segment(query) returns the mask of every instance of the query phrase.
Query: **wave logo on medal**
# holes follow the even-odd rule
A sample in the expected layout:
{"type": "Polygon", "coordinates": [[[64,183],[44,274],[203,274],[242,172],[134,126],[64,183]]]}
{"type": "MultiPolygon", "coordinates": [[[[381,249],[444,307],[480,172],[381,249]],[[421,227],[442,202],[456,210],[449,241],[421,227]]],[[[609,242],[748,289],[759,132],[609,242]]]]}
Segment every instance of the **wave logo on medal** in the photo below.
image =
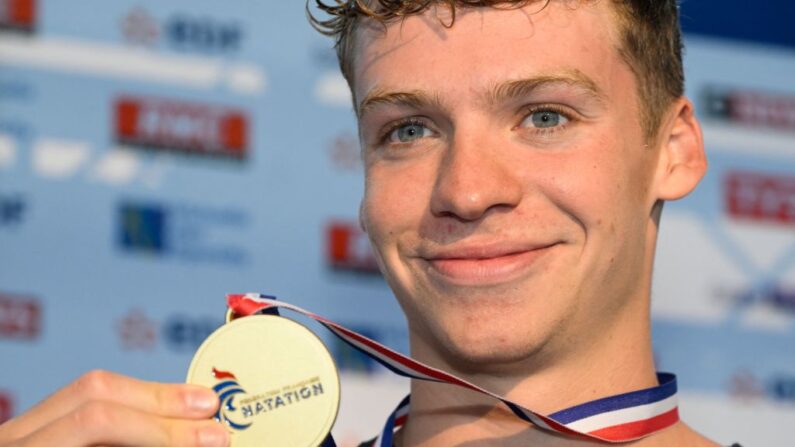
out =
{"type": "Polygon", "coordinates": [[[223,422],[235,430],[244,430],[250,427],[253,423],[240,423],[235,421],[229,417],[230,413],[235,413],[238,409],[235,405],[235,397],[239,394],[246,394],[245,390],[241,387],[233,373],[219,370],[213,367],[213,376],[221,382],[217,384],[212,388],[219,397],[220,403],[219,408],[214,417],[219,422],[223,422]]]}
{"type": "Polygon", "coordinates": [[[254,422],[240,422],[239,418],[249,419],[268,412],[282,409],[297,403],[324,395],[325,391],[323,382],[318,376],[260,394],[248,395],[238,381],[237,377],[231,372],[219,370],[213,367],[212,371],[213,375],[218,382],[213,388],[214,392],[218,395],[220,402],[219,408],[214,417],[216,421],[224,423],[233,430],[240,431],[248,429],[254,422]],[[240,395],[240,399],[235,400],[240,395]]]}

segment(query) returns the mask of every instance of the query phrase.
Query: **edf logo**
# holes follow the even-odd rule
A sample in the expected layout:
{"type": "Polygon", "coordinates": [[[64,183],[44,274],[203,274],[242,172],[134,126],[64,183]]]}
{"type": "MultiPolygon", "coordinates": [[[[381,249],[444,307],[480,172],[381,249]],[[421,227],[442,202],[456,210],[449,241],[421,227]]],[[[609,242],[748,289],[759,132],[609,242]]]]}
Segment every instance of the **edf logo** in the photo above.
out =
{"type": "Polygon", "coordinates": [[[123,350],[151,351],[157,347],[159,341],[164,343],[172,351],[187,353],[194,352],[209,335],[223,323],[219,318],[178,314],[168,316],[164,321],[151,318],[141,309],[131,309],[128,313],[117,320],[116,327],[118,338],[123,350]]]}
{"type": "Polygon", "coordinates": [[[242,32],[239,26],[233,23],[220,23],[208,18],[201,19],[184,16],[178,16],[169,20],[165,26],[165,30],[171,44],[179,49],[212,52],[228,52],[237,51],[240,47],[242,36],[242,32]]]}
{"type": "Polygon", "coordinates": [[[194,352],[201,344],[219,325],[217,319],[208,317],[202,318],[191,317],[182,315],[174,315],[167,319],[162,328],[164,337],[166,342],[173,350],[177,351],[194,352]]]}
{"type": "Polygon", "coordinates": [[[212,53],[232,53],[240,50],[243,38],[243,32],[239,24],[235,21],[220,21],[216,18],[202,17],[184,14],[178,14],[163,20],[154,16],[142,7],[134,7],[120,20],[120,28],[126,41],[135,44],[147,46],[157,46],[161,41],[177,51],[212,53]]]}

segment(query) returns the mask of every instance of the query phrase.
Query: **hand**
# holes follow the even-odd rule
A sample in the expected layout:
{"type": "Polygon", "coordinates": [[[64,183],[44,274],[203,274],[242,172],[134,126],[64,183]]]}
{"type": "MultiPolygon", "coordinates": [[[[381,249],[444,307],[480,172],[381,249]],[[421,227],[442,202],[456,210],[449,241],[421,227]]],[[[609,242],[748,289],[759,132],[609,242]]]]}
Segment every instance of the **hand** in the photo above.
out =
{"type": "Polygon", "coordinates": [[[194,385],[150,383],[103,371],[94,371],[86,374],[18,417],[0,425],[0,447],[79,447],[100,445],[133,446],[223,447],[228,445],[229,434],[224,426],[210,419],[218,407],[218,398],[212,390],[194,385]]]}

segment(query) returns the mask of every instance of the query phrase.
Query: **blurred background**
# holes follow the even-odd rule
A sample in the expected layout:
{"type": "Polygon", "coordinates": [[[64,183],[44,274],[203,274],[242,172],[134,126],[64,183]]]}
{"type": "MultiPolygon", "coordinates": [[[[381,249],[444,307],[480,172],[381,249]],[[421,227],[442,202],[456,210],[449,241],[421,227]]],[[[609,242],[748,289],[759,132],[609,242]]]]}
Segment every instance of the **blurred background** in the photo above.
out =
{"type": "MultiPolygon", "coordinates": [[[[313,31],[305,18],[303,1],[205,0],[0,0],[0,422],[21,412],[89,369],[102,368],[156,381],[183,381],[194,350],[223,320],[226,293],[258,291],[304,306],[402,351],[408,349],[403,318],[375,265],[355,218],[363,182],[353,113],[346,84],[338,73],[332,42],[313,31]]],[[[704,126],[711,171],[690,198],[665,206],[653,294],[655,351],[660,368],[679,374],[683,417],[724,445],[737,440],[748,446],[795,446],[795,193],[795,7],[790,1],[690,0],[682,5],[688,87],[704,126]]],[[[318,329],[343,371],[343,403],[334,435],[345,446],[374,435],[408,385],[318,329]]]]}

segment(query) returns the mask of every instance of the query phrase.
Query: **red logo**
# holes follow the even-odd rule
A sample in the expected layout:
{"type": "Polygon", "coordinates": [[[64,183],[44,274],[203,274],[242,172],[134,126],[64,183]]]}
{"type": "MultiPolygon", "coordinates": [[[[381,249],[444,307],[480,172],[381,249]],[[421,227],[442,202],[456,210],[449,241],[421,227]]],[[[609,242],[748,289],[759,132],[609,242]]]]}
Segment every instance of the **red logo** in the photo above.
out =
{"type": "Polygon", "coordinates": [[[132,43],[140,44],[149,46],[154,44],[158,39],[160,32],[158,22],[144,9],[140,7],[134,7],[127,15],[122,18],[121,23],[122,31],[126,40],[132,43]]]}
{"type": "Polygon", "coordinates": [[[37,13],[36,0],[0,0],[0,29],[9,29],[27,32],[31,32],[35,29],[35,25],[37,13]]]}
{"type": "Polygon", "coordinates": [[[725,203],[728,214],[734,218],[755,220],[788,225],[795,225],[795,177],[746,172],[731,172],[724,178],[725,194],[725,203]]]}
{"type": "Polygon", "coordinates": [[[143,311],[139,309],[133,309],[125,316],[117,322],[117,330],[123,350],[150,350],[154,348],[157,341],[157,323],[153,320],[147,317],[143,311]]]}
{"type": "Polygon", "coordinates": [[[246,157],[248,148],[248,124],[246,115],[241,111],[195,103],[151,98],[121,97],[115,101],[115,139],[120,143],[139,147],[223,157],[242,160],[246,157]]]}
{"type": "Polygon", "coordinates": [[[366,234],[355,224],[347,222],[333,222],[327,226],[327,261],[331,268],[374,273],[380,273],[366,234]]]}
{"type": "Polygon", "coordinates": [[[217,380],[230,379],[237,380],[236,376],[233,373],[216,369],[217,368],[213,368],[212,371],[213,375],[217,380]]]}
{"type": "Polygon", "coordinates": [[[41,331],[41,307],[37,299],[30,297],[5,294],[0,294],[0,338],[24,339],[31,340],[37,338],[41,331]]]}
{"type": "Polygon", "coordinates": [[[10,393],[4,390],[0,390],[0,424],[1,424],[9,420],[13,417],[13,399],[10,393]]]}

